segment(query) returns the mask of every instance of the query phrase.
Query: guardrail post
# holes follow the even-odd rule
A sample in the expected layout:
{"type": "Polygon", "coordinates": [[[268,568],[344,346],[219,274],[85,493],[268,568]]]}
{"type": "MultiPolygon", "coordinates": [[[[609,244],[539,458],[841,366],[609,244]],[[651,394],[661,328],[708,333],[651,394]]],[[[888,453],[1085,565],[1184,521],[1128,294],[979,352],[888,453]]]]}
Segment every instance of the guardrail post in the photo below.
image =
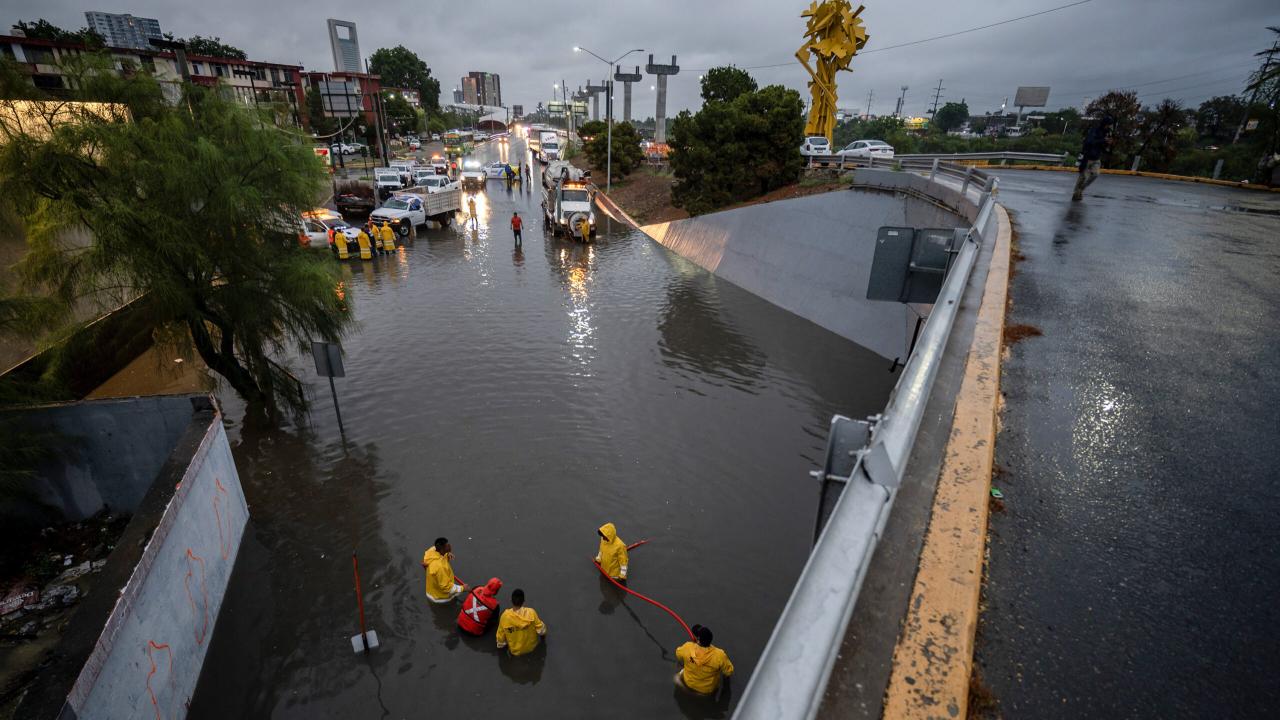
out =
{"type": "Polygon", "coordinates": [[[974,168],[970,165],[966,167],[966,171],[963,180],[961,191],[962,197],[966,192],[971,180],[974,168]]]}
{"type": "Polygon", "coordinates": [[[930,181],[933,181],[936,177],[939,165],[940,159],[935,157],[933,160],[929,177],[930,181]]]}
{"type": "Polygon", "coordinates": [[[1214,170],[1211,178],[1215,180],[1219,179],[1225,161],[1223,158],[1219,158],[1215,164],[1214,170]]]}

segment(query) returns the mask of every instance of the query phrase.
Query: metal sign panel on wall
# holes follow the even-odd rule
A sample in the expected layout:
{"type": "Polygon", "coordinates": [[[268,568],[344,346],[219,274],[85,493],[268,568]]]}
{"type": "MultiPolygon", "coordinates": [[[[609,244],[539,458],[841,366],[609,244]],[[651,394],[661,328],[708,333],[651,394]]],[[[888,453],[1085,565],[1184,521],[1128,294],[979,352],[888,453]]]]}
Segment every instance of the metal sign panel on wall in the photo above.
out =
{"type": "Polygon", "coordinates": [[[917,229],[905,227],[884,226],[879,229],[867,289],[867,299],[908,303],[933,303],[939,294],[951,257],[964,233],[954,228],[933,228],[917,229]]]}
{"type": "Polygon", "coordinates": [[[1051,87],[1045,86],[1021,86],[1017,88],[1014,102],[1014,106],[1019,107],[1046,107],[1051,87]]]}

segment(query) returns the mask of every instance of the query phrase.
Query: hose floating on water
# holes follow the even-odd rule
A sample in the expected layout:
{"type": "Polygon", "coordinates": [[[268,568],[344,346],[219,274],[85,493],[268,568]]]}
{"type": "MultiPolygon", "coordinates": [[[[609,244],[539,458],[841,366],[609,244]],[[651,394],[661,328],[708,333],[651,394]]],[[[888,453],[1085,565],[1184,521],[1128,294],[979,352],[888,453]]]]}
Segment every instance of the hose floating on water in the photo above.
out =
{"type": "MultiPolygon", "coordinates": [[[[667,606],[655,600],[629,588],[608,575],[599,564],[593,560],[593,564],[604,578],[623,591],[655,606],[666,612],[679,623],[692,640],[697,640],[690,628],[681,617],[667,606]]],[[[650,542],[646,539],[627,546],[628,551],[650,542]]]]}

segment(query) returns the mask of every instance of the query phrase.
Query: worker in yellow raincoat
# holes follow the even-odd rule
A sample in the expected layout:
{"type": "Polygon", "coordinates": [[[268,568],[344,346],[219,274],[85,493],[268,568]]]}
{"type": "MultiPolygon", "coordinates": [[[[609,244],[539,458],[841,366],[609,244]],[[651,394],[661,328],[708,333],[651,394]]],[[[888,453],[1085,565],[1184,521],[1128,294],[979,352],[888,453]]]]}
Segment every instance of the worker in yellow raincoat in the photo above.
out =
{"type": "Polygon", "coordinates": [[[712,645],[713,635],[709,628],[696,624],[691,628],[698,641],[690,641],[677,648],[676,656],[682,667],[674,679],[676,685],[699,694],[708,695],[714,694],[719,688],[723,679],[733,675],[734,667],[724,650],[712,645]]]}
{"type": "Polygon", "coordinates": [[[389,254],[395,250],[395,238],[396,232],[392,227],[390,222],[383,222],[379,230],[379,233],[382,244],[382,248],[384,252],[389,254]]]}
{"type": "Polygon", "coordinates": [[[437,538],[432,548],[426,549],[422,562],[426,572],[426,581],[425,592],[429,601],[440,604],[448,603],[468,590],[466,585],[457,581],[451,566],[452,554],[451,544],[445,537],[437,538]]]}
{"type": "Polygon", "coordinates": [[[618,536],[614,524],[606,523],[597,530],[600,538],[599,550],[596,556],[595,560],[609,577],[620,582],[626,582],[628,570],[628,553],[626,543],[618,536]]]}
{"type": "Polygon", "coordinates": [[[515,589],[511,596],[512,607],[503,612],[496,635],[496,644],[499,649],[507,648],[512,656],[526,655],[537,647],[540,637],[546,635],[546,626],[541,620],[535,610],[524,606],[525,596],[523,589],[515,589]]]}

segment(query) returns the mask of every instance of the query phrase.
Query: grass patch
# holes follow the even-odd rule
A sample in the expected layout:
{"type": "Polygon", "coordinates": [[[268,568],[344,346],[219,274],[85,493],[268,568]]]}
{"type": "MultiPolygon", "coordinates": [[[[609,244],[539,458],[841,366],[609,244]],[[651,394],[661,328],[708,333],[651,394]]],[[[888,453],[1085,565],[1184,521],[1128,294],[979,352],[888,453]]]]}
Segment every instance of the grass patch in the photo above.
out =
{"type": "Polygon", "coordinates": [[[999,703],[994,693],[982,678],[979,668],[975,666],[970,673],[968,699],[968,719],[983,720],[990,718],[998,718],[1000,715],[998,711],[999,703]]]}

